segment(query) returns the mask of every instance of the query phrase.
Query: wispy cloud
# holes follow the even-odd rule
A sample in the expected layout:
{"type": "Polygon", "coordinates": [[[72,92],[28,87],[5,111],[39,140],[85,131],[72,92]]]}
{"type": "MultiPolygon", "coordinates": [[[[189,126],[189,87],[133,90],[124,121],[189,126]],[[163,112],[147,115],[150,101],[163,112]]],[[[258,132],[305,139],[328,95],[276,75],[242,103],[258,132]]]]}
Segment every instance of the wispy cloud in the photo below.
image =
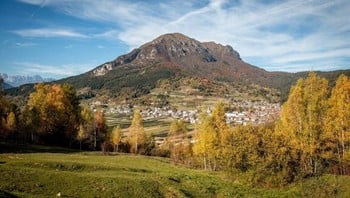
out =
{"type": "MultiPolygon", "coordinates": [[[[18,67],[16,73],[25,75],[28,74],[38,74],[42,76],[52,76],[58,79],[61,78],[79,74],[87,71],[93,69],[94,66],[91,64],[80,64],[82,63],[76,64],[52,65],[29,62],[14,62],[13,64],[18,67]]],[[[15,67],[14,70],[16,70],[15,67]]]]}
{"type": "Polygon", "coordinates": [[[32,47],[38,45],[36,43],[30,42],[18,42],[14,44],[16,45],[15,46],[20,48],[27,47],[32,47]]]}
{"type": "Polygon", "coordinates": [[[36,29],[29,29],[13,30],[12,32],[18,35],[25,37],[43,37],[47,38],[54,37],[63,37],[82,38],[88,38],[90,37],[86,35],[69,29],[65,29],[47,28],[38,28],[36,29]]]}
{"type": "MultiPolygon", "coordinates": [[[[129,1],[125,0],[113,1],[73,0],[47,0],[44,5],[58,10],[67,15],[86,20],[114,24],[116,28],[107,30],[103,33],[87,35],[72,31],[65,32],[53,31],[47,31],[43,33],[32,31],[17,32],[17,34],[44,36],[64,36],[84,38],[98,38],[119,39],[131,48],[136,47],[162,34],[172,32],[180,32],[202,41],[214,40],[223,44],[229,44],[239,51],[246,61],[269,70],[275,70],[296,71],[305,70],[305,66],[315,64],[322,65],[322,69],[327,69],[331,67],[350,68],[349,62],[344,61],[350,59],[350,26],[348,18],[350,11],[350,1],[344,0],[315,0],[272,1],[268,3],[259,0],[243,1],[213,0],[206,2],[192,0],[188,1],[176,0],[172,1],[147,3],[146,1],[129,1]]],[[[43,0],[20,0],[24,2],[43,7],[43,0]]]]}
{"type": "Polygon", "coordinates": [[[106,31],[101,33],[95,34],[91,37],[98,38],[102,38],[110,40],[114,40],[118,39],[118,36],[120,32],[115,30],[108,30],[106,31]]]}

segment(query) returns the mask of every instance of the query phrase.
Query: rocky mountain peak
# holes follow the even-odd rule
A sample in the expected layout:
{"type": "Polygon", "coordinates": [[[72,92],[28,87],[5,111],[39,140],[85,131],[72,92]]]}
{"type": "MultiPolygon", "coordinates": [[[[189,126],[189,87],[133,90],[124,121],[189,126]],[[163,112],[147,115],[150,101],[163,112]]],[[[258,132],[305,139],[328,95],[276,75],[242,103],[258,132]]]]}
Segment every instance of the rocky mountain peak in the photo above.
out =
{"type": "Polygon", "coordinates": [[[203,42],[203,43],[179,33],[173,33],[169,34],[164,34],[134,50],[127,54],[120,56],[113,61],[104,64],[92,71],[95,76],[101,76],[120,65],[128,64],[139,65],[149,64],[151,62],[162,62],[168,64],[177,66],[185,70],[190,69],[197,65],[219,62],[232,62],[232,60],[241,61],[240,55],[229,45],[225,46],[212,42],[203,42]]]}
{"type": "Polygon", "coordinates": [[[213,61],[222,58],[225,56],[230,56],[233,58],[241,60],[239,53],[232,48],[232,47],[228,45],[224,46],[220,44],[213,42],[200,42],[194,39],[188,37],[180,33],[174,33],[162,35],[150,42],[145,44],[140,47],[141,51],[139,57],[144,58],[152,59],[159,55],[167,58],[171,60],[176,62],[178,58],[191,57],[196,56],[201,57],[204,61],[211,62],[216,62],[213,61]]]}
{"type": "Polygon", "coordinates": [[[201,43],[182,34],[178,33],[168,34],[162,35],[152,41],[145,44],[140,47],[141,51],[139,58],[143,59],[147,59],[164,58],[168,60],[172,60],[183,57],[192,53],[201,51],[201,43]]]}
{"type": "MultiPolygon", "coordinates": [[[[195,40],[184,35],[180,33],[168,33],[170,34],[165,34],[158,37],[152,41],[148,43],[144,44],[146,45],[148,44],[152,44],[167,43],[173,43],[182,44],[184,45],[186,43],[197,42],[197,43],[199,42],[195,40]]],[[[142,49],[142,46],[141,47],[142,49]]]]}

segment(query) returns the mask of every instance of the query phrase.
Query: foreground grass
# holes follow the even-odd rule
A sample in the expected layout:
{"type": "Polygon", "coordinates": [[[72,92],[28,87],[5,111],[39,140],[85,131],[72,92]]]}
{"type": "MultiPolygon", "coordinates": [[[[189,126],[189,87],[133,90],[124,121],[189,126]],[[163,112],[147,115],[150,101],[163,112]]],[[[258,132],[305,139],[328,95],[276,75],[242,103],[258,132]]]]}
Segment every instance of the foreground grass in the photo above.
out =
{"type": "Polygon", "coordinates": [[[54,197],[60,192],[62,197],[302,197],[330,197],[334,196],[343,197],[350,197],[349,181],[349,177],[342,177],[326,176],[309,180],[299,184],[295,184],[283,189],[258,189],[230,181],[220,173],[214,173],[175,166],[169,163],[168,159],[151,157],[128,155],[116,155],[104,156],[96,152],[87,152],[79,153],[71,152],[57,153],[49,152],[48,148],[43,149],[45,153],[36,147],[38,153],[0,153],[0,197],[9,197],[13,196],[26,197],[54,197]]]}

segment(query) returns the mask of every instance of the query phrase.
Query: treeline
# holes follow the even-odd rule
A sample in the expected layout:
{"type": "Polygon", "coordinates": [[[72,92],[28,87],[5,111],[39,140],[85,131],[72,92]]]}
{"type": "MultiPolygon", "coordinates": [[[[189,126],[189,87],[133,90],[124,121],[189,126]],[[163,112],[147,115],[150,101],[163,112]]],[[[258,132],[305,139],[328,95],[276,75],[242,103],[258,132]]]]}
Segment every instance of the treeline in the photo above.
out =
{"type": "MultiPolygon", "coordinates": [[[[263,126],[241,126],[231,127],[226,124],[225,117],[224,104],[218,102],[211,115],[203,114],[195,130],[195,136],[192,140],[185,138],[183,142],[176,138],[178,142],[171,141],[172,133],[169,133],[170,149],[172,160],[177,163],[181,163],[193,167],[198,167],[209,170],[222,170],[231,173],[244,173],[250,182],[254,184],[275,186],[284,185],[311,176],[317,176],[327,173],[345,175],[350,175],[350,79],[344,75],[340,76],[332,90],[329,88],[327,80],[318,76],[314,73],[310,73],[306,79],[300,79],[291,89],[288,99],[283,106],[279,121],[263,126]]],[[[185,130],[180,130],[185,134],[185,130]]]]}
{"type": "Polygon", "coordinates": [[[76,90],[70,84],[36,84],[34,90],[30,95],[27,103],[21,110],[5,98],[4,93],[0,93],[0,141],[23,144],[23,143],[51,145],[88,150],[101,150],[105,153],[115,150],[115,151],[130,152],[137,154],[144,154],[151,155],[151,152],[154,147],[154,143],[150,137],[146,137],[143,127],[143,123],[141,115],[139,111],[135,110],[132,122],[126,137],[124,137],[119,127],[112,129],[107,126],[104,117],[103,111],[98,109],[93,111],[89,106],[82,106],[76,94],[76,90]]]}
{"type": "Polygon", "coordinates": [[[70,147],[74,147],[89,135],[91,145],[88,146],[92,149],[96,149],[98,145],[106,134],[107,130],[101,112],[94,113],[87,107],[81,107],[74,88],[70,85],[66,84],[62,85],[54,84],[36,84],[34,92],[30,94],[27,104],[21,109],[10,103],[2,93],[0,97],[1,101],[1,105],[0,109],[1,113],[0,138],[4,141],[16,143],[22,143],[43,144],[70,147]]]}

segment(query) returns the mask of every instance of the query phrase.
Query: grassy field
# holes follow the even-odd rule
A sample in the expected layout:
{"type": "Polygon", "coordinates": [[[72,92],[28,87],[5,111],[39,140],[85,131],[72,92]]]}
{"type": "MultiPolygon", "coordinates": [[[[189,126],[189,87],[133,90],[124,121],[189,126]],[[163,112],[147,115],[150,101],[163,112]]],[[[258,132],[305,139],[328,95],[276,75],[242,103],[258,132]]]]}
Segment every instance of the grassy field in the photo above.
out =
{"type": "MultiPolygon", "coordinates": [[[[159,134],[165,134],[168,132],[172,119],[170,118],[155,118],[153,119],[149,119],[142,121],[144,122],[144,126],[145,134],[148,136],[159,136],[159,134]]],[[[117,126],[121,127],[122,131],[124,135],[128,133],[128,128],[129,128],[131,124],[131,120],[130,116],[123,116],[125,117],[118,116],[111,114],[106,114],[106,122],[109,127],[113,128],[117,126]]]]}
{"type": "Polygon", "coordinates": [[[258,189],[241,184],[238,180],[232,181],[222,173],[189,169],[173,165],[165,158],[138,156],[122,154],[115,154],[104,156],[98,152],[79,152],[58,148],[35,146],[28,146],[12,147],[0,143],[0,197],[55,197],[59,192],[62,197],[185,197],[350,197],[350,177],[325,176],[308,180],[282,189],[258,189]]]}

